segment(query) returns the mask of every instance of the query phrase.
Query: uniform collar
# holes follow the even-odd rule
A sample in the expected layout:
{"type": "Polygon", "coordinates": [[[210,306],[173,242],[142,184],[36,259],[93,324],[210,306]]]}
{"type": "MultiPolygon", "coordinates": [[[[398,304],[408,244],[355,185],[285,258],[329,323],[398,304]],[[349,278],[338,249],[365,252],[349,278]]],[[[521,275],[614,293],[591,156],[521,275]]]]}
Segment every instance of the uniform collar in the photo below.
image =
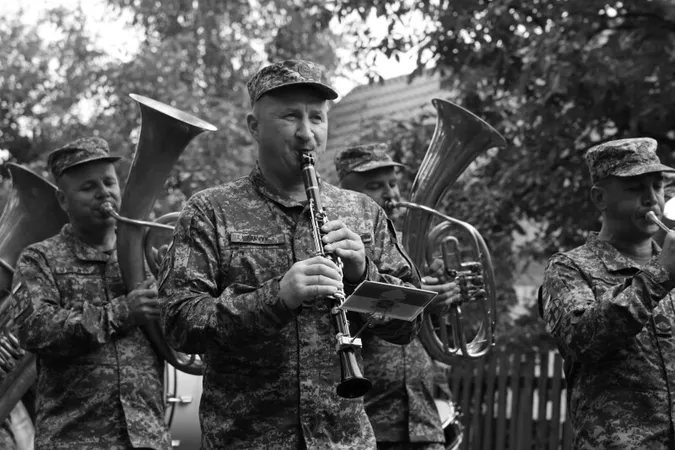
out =
{"type": "Polygon", "coordinates": [[[62,228],[61,233],[66,243],[72,250],[78,259],[88,261],[95,261],[106,262],[112,257],[116,258],[116,250],[109,254],[95,248],[81,240],[74,232],[71,224],[67,223],[62,228]]]}
{"type": "MultiPolygon", "coordinates": [[[[588,236],[586,244],[590,249],[594,253],[599,257],[610,272],[616,272],[628,269],[640,269],[641,266],[635,261],[623,255],[612,245],[609,242],[598,239],[598,232],[593,232],[588,236]]],[[[656,254],[660,253],[660,248],[658,244],[652,240],[652,254],[656,254]]]]}
{"type": "MultiPolygon", "coordinates": [[[[299,202],[296,200],[280,192],[276,187],[272,186],[262,173],[258,164],[256,164],[249,176],[249,178],[255,188],[260,194],[274,202],[278,203],[287,208],[300,206],[303,207],[306,203],[306,201],[299,202]]],[[[317,175],[319,185],[322,184],[320,177],[317,175]]]]}

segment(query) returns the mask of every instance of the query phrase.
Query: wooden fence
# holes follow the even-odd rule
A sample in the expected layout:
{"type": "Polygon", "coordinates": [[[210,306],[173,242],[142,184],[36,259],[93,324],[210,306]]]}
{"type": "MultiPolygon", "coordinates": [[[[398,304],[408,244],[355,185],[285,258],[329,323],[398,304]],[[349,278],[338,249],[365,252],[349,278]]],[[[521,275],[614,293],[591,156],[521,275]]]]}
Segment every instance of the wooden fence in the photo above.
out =
{"type": "Polygon", "coordinates": [[[450,371],[450,388],[462,414],[461,421],[464,427],[464,438],[460,450],[569,450],[571,446],[571,431],[566,419],[566,389],[561,356],[556,352],[545,350],[534,353],[493,352],[480,360],[460,363],[450,371]]]}

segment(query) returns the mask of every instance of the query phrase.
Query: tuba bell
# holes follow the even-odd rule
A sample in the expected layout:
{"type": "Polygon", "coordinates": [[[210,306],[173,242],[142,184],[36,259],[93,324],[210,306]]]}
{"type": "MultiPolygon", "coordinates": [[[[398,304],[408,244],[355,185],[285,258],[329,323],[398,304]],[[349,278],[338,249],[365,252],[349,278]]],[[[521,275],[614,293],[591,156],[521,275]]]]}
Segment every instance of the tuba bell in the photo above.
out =
{"type": "Polygon", "coordinates": [[[63,225],[68,222],[67,216],[60,206],[55,195],[57,190],[56,186],[40,176],[19,165],[8,163],[8,168],[12,181],[12,188],[0,219],[0,366],[6,370],[12,369],[0,385],[0,423],[6,419],[12,410],[35,382],[37,376],[34,355],[25,353],[19,346],[11,331],[15,320],[21,313],[13,302],[9,291],[11,287],[15,265],[21,252],[25,247],[48,238],[58,233],[63,225]],[[50,220],[43,219],[48,216],[50,220]]]}
{"type": "MultiPolygon", "coordinates": [[[[127,177],[119,212],[116,212],[110,204],[106,204],[105,211],[118,220],[117,235],[117,253],[122,278],[128,290],[132,290],[146,278],[145,265],[147,261],[146,241],[147,227],[173,230],[173,226],[162,223],[145,221],[172,168],[190,141],[202,132],[216,130],[215,126],[189,114],[165,104],[137,94],[129,94],[139,105],[141,116],[141,129],[139,139],[131,168],[127,177]]],[[[203,363],[194,355],[188,355],[175,351],[167,344],[158,321],[152,321],[142,328],[158,354],[169,363],[181,371],[194,375],[201,375],[203,371],[203,363]]]]}
{"type": "Polygon", "coordinates": [[[467,342],[462,315],[461,305],[452,305],[447,313],[437,314],[426,314],[418,336],[432,358],[447,364],[451,363],[454,356],[478,358],[486,354],[495,345],[496,297],[493,266],[488,248],[479,232],[470,224],[443,214],[436,210],[444,195],[461,174],[477,156],[491,148],[507,146],[504,138],[487,123],[465,109],[445,100],[433,99],[432,103],[438,112],[436,126],[428,149],[413,183],[410,202],[400,201],[388,201],[386,208],[405,207],[406,211],[403,226],[403,245],[414,263],[418,268],[430,267],[434,259],[434,251],[440,250],[445,274],[459,285],[461,300],[478,302],[481,310],[481,321],[479,330],[473,340],[467,342]],[[461,262],[458,240],[449,233],[453,226],[464,230],[469,236],[477,261],[461,262]],[[442,219],[440,223],[430,230],[430,226],[434,217],[442,219]]]}

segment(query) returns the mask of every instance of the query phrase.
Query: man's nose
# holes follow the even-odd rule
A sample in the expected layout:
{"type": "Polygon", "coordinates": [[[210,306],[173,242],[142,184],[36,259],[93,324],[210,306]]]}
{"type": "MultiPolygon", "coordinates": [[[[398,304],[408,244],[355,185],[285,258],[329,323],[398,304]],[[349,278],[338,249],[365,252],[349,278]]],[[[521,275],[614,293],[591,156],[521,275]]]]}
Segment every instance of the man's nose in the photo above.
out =
{"type": "Polygon", "coordinates": [[[659,193],[658,190],[653,188],[649,188],[644,197],[644,203],[648,205],[658,204],[659,193]]]}
{"type": "Polygon", "coordinates": [[[393,200],[399,200],[400,195],[399,194],[397,187],[395,187],[387,186],[385,193],[385,198],[393,200]]]}
{"type": "Polygon", "coordinates": [[[111,189],[110,189],[102,183],[98,185],[97,184],[96,195],[99,198],[104,198],[109,197],[113,194],[111,194],[111,189]]]}
{"type": "Polygon", "coordinates": [[[311,125],[307,119],[303,119],[299,121],[297,130],[296,131],[296,136],[306,142],[312,140],[313,136],[311,129],[311,125]]]}

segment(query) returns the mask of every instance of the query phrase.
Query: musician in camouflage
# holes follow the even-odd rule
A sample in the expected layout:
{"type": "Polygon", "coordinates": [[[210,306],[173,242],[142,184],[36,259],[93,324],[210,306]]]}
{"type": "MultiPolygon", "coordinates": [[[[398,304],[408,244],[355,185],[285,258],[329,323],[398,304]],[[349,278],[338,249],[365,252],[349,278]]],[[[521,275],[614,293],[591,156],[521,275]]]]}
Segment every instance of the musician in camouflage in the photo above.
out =
{"type": "Polygon", "coordinates": [[[115,221],[101,210],[101,205],[108,201],[116,208],[120,201],[120,190],[113,163],[118,157],[110,156],[107,142],[99,138],[81,138],[50,153],[48,164],[58,187],[58,200],[70,219],[57,235],[24,249],[18,261],[14,279],[15,299],[24,317],[18,323],[18,337],[22,348],[37,355],[36,431],[35,450],[87,449],[124,450],[135,448],[170,450],[170,439],[164,420],[163,363],[138,325],[159,318],[157,295],[151,277],[128,294],[122,280],[115,250],[115,221]]]}
{"type": "MultiPolygon", "coordinates": [[[[375,450],[374,434],[364,410],[362,398],[348,399],[337,397],[336,386],[342,380],[328,296],[343,288],[348,296],[360,281],[371,280],[395,284],[419,285],[419,276],[400,246],[383,210],[366,196],[320,182],[320,196],[329,220],[324,227],[324,251],[336,253],[344,263],[342,271],[332,261],[315,253],[313,233],[301,171],[301,155],[305,152],[323,152],[327,131],[327,102],[338,95],[322,81],[320,67],[311,62],[295,60],[266,66],[247,84],[254,111],[247,117],[249,130],[258,144],[258,161],[249,176],[194,194],[183,210],[174,231],[174,238],[163,261],[159,285],[163,328],[169,343],[179,351],[202,354],[206,365],[200,409],[203,449],[350,450],[375,450]]],[[[386,320],[373,324],[372,332],[399,345],[409,342],[419,329],[420,321],[386,320]]],[[[353,333],[363,322],[363,316],[349,315],[353,333]]]]}
{"type": "MultiPolygon", "coordinates": [[[[375,433],[378,450],[444,450],[445,437],[434,398],[449,400],[449,388],[445,370],[433,361],[417,337],[409,345],[398,345],[385,341],[370,333],[365,333],[363,337],[363,353],[365,372],[373,382],[373,388],[364,397],[367,413],[375,433]]],[[[345,148],[335,155],[335,165],[341,187],[366,194],[384,208],[388,200],[400,201],[398,169],[405,166],[393,161],[388,152],[388,146],[384,143],[372,143],[345,148]]],[[[437,277],[422,278],[422,288],[439,292],[430,308],[442,307],[457,297],[459,291],[454,283],[440,283],[437,277]]],[[[390,219],[399,218],[400,210],[387,210],[390,219]]]]}
{"type": "Polygon", "coordinates": [[[672,398],[675,387],[675,341],[673,337],[675,310],[671,291],[675,286],[675,235],[672,231],[666,236],[662,250],[651,238],[659,228],[645,217],[650,211],[660,217],[664,205],[663,174],[674,170],[661,164],[656,153],[657,142],[650,138],[632,138],[606,142],[592,148],[585,155],[592,179],[591,199],[602,215],[602,225],[599,233],[591,233],[585,244],[573,250],[553,255],[547,264],[542,291],[544,319],[563,357],[567,384],[567,405],[573,431],[573,448],[577,450],[640,449],[662,450],[675,448],[673,426],[675,403],[672,398]]]}

